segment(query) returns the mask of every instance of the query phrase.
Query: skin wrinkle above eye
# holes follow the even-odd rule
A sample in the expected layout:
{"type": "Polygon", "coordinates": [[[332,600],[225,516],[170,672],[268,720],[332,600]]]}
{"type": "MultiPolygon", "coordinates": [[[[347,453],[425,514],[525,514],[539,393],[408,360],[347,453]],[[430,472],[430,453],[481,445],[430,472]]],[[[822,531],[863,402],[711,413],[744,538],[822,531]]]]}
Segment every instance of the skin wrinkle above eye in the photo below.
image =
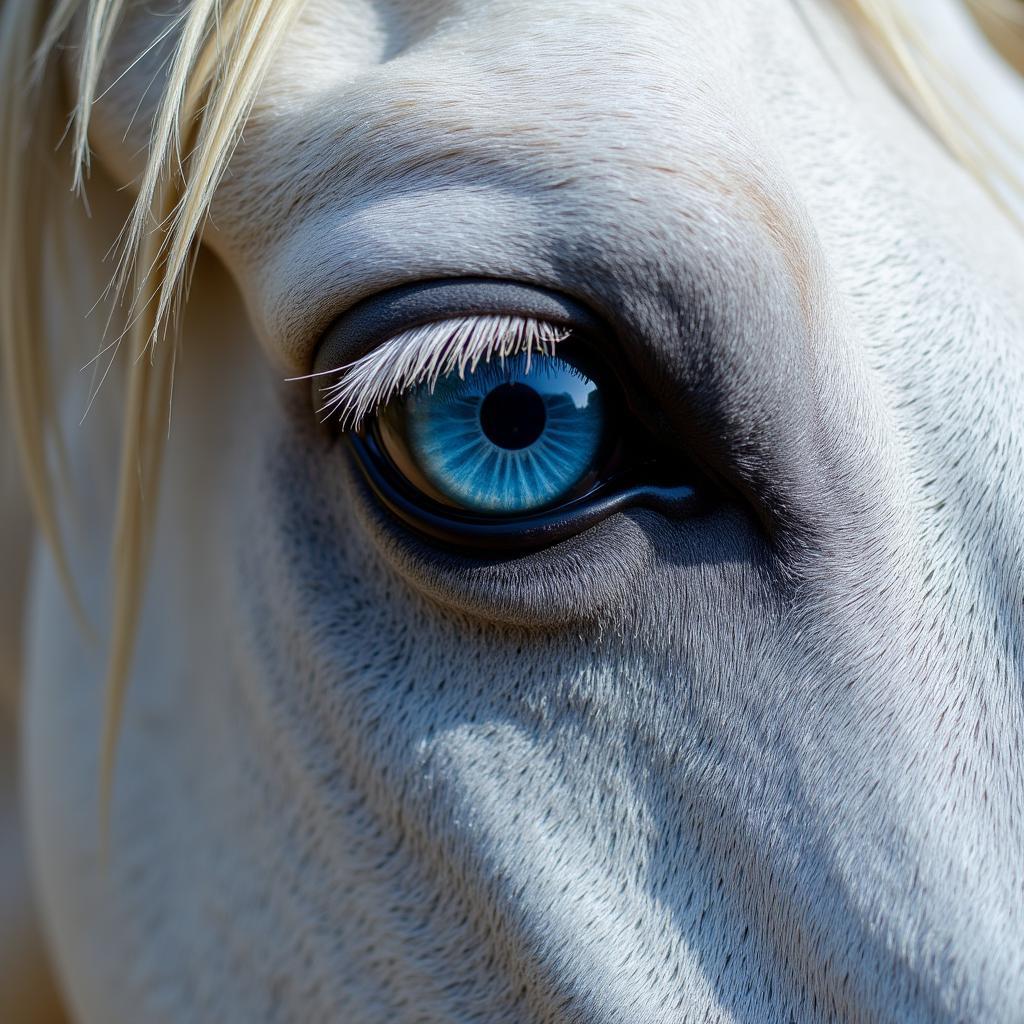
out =
{"type": "MultiPolygon", "coordinates": [[[[531,222],[544,223],[544,199],[530,199],[531,212],[524,209],[525,197],[507,193],[507,186],[494,193],[478,181],[455,204],[449,200],[457,190],[449,184],[442,193],[401,191],[386,177],[377,191],[388,198],[348,197],[328,211],[311,213],[313,221],[324,220],[322,229],[298,217],[286,225],[302,248],[294,253],[286,238],[268,250],[282,257],[262,280],[261,295],[246,294],[272,344],[272,355],[293,352],[291,368],[299,373],[323,330],[349,307],[375,293],[419,279],[486,275],[556,289],[586,300],[588,295],[576,293],[577,281],[561,279],[550,266],[542,276],[526,269],[543,253],[544,227],[531,227],[531,222]],[[491,240],[481,239],[481,251],[475,252],[473,237],[483,225],[499,218],[502,206],[512,207],[520,229],[501,239],[504,259],[522,243],[525,259],[503,263],[491,240]],[[399,238],[387,237],[387,221],[405,222],[410,217],[423,225],[415,236],[406,231],[392,270],[385,274],[387,251],[399,238]],[[450,229],[469,228],[469,236],[458,236],[460,245],[447,256],[439,240],[445,220],[450,229]],[[331,246],[321,251],[307,247],[309,232],[331,246]],[[357,256],[360,243],[383,247],[362,259],[357,256]],[[432,251],[417,254],[421,239],[430,238],[432,251]],[[335,247],[348,254],[342,261],[329,254],[335,247]],[[294,280],[293,290],[285,291],[281,286],[294,280]]],[[[821,316],[820,281],[813,249],[808,243],[806,217],[752,179],[727,177],[695,179],[690,169],[686,174],[695,211],[710,203],[716,215],[731,218],[740,232],[760,229],[783,258],[795,288],[804,322],[813,330],[821,316]]],[[[224,239],[214,231],[209,240],[213,250],[223,252],[224,239]]],[[[237,265],[240,250],[230,249],[224,255],[229,266],[237,265]]]]}
{"type": "MultiPolygon", "coordinates": [[[[771,185],[779,178],[773,166],[750,163],[750,145],[740,144],[741,126],[735,125],[735,140],[714,136],[651,140],[636,138],[636,113],[601,110],[592,124],[576,123],[567,138],[552,134],[533,106],[541,99],[550,106],[548,90],[537,96],[525,65],[512,64],[507,75],[527,82],[528,90],[513,103],[452,104],[445,78],[473,72],[478,56],[469,45],[454,58],[447,53],[442,76],[421,74],[432,50],[415,51],[382,68],[372,68],[344,87],[345,103],[323,108],[314,89],[281,110],[257,111],[235,158],[239,173],[222,183],[212,222],[223,226],[223,234],[212,233],[209,240],[245,278],[266,252],[289,247],[287,237],[246,236],[247,225],[273,225],[275,231],[304,237],[305,245],[290,254],[290,269],[303,271],[294,296],[282,296],[281,281],[269,274],[262,281],[266,294],[248,299],[259,315],[272,356],[294,351],[296,329],[303,332],[306,353],[332,316],[319,310],[335,296],[334,317],[352,299],[341,296],[351,288],[336,276],[384,270],[380,253],[361,258],[351,249],[340,260],[307,244],[343,229],[349,218],[372,221],[392,203],[410,203],[410,214],[402,223],[403,260],[395,269],[405,275],[409,262],[429,258],[436,266],[412,271],[417,276],[483,272],[558,287],[562,281],[533,271],[548,231],[549,210],[570,211],[596,186],[609,194],[601,201],[613,204],[616,192],[627,191],[630,201],[655,206],[657,197],[633,195],[632,179],[648,177],[652,168],[672,179],[672,195],[689,194],[694,224],[709,209],[741,223],[761,224],[787,258],[807,320],[814,319],[813,288],[809,285],[805,217],[771,185]],[[529,251],[507,267],[494,264],[486,252],[448,252],[448,261],[417,253],[437,237],[430,204],[459,192],[474,206],[483,197],[481,214],[505,233],[501,248],[514,249],[518,234],[529,251]],[[591,132],[607,135],[605,146],[595,148],[587,177],[574,172],[574,146],[591,132]],[[514,200],[520,232],[494,210],[484,213],[487,198],[504,206],[503,197],[514,200]],[[259,159],[259,190],[236,191],[234,183],[250,180],[249,163],[259,159]],[[312,163],[287,156],[313,150],[331,154],[329,162],[312,163]],[[279,155],[268,168],[261,159],[266,149],[279,155]],[[411,213],[413,204],[426,211],[426,218],[411,213]],[[282,301],[294,312],[283,317],[282,301]]],[[[644,74],[634,86],[663,108],[666,118],[696,99],[644,74]]],[[[382,274],[360,286],[359,296],[402,282],[382,274]]]]}

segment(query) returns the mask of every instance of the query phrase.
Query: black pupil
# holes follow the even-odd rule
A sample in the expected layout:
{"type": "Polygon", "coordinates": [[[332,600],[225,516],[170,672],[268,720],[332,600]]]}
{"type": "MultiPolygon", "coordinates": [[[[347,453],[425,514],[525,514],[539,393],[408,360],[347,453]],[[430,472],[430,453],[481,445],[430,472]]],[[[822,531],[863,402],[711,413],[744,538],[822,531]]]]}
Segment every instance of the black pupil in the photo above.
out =
{"type": "Polygon", "coordinates": [[[495,388],[486,395],[481,404],[479,415],[481,427],[488,439],[498,447],[515,450],[525,448],[534,443],[543,432],[546,421],[546,410],[544,400],[533,388],[521,383],[504,383],[495,388]]]}

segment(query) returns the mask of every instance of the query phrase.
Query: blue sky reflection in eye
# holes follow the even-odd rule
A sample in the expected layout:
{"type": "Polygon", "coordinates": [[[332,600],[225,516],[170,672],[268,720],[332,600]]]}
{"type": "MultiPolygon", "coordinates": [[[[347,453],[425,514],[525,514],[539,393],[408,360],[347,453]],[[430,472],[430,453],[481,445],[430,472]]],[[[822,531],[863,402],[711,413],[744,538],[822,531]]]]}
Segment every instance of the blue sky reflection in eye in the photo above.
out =
{"type": "MultiPolygon", "coordinates": [[[[424,476],[448,498],[469,510],[491,513],[523,513],[552,504],[564,496],[592,469],[604,433],[605,409],[597,384],[569,362],[555,356],[522,353],[483,364],[463,378],[454,372],[438,380],[432,389],[423,384],[404,399],[408,445],[424,476]],[[506,447],[493,441],[481,420],[481,409],[487,396],[508,384],[521,385],[515,391],[529,400],[520,404],[521,416],[527,417],[538,396],[543,403],[543,417],[533,423],[535,439],[522,447],[506,447]]],[[[516,402],[502,407],[505,417],[516,417],[516,402]]],[[[503,425],[512,431],[518,425],[511,421],[503,425]]]]}

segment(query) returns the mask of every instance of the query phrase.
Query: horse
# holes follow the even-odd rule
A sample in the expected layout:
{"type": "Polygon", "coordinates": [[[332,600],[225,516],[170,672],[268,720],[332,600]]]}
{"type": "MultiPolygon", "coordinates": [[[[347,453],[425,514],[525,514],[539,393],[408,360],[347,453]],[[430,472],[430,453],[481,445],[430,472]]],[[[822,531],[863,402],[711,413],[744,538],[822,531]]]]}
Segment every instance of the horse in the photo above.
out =
{"type": "MultiPolygon", "coordinates": [[[[49,957],[73,1019],[84,1021],[602,1022],[1017,1022],[1024,1006],[1024,308],[1019,149],[1024,85],[979,29],[1011,56],[1010,30],[952,0],[617,1],[395,0],[7,0],[2,9],[0,305],[6,409],[21,482],[5,484],[5,681],[20,688],[15,727],[28,859],[49,957]]],[[[27,895],[5,929],[30,935],[27,895]]]]}

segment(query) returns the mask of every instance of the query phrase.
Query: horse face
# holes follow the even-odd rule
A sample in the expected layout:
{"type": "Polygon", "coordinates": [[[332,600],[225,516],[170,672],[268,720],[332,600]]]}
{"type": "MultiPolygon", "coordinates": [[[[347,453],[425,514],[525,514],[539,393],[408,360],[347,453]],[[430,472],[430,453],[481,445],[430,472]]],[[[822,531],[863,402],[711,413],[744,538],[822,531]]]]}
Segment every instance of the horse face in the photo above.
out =
{"type": "MultiPolygon", "coordinates": [[[[215,201],[205,242],[217,258],[200,261],[188,317],[151,579],[123,730],[107,866],[98,855],[95,783],[101,655],[53,626],[60,598],[45,566],[36,589],[28,745],[35,848],[49,922],[73,1002],[86,1020],[676,1021],[1013,1019],[1024,999],[1021,659],[1022,374],[1021,244],[992,205],[883,85],[840,21],[824,10],[809,25],[786,3],[385,3],[315,0],[291,29],[215,201]],[[488,557],[423,541],[379,505],[334,431],[319,424],[306,385],[281,381],[309,371],[324,331],[356,302],[411,282],[471,276],[519,281],[569,295],[600,316],[654,441],[711,481],[698,512],[676,515],[637,505],[547,548],[488,557]]],[[[131,181],[150,126],[158,46],[99,102],[95,146],[115,183],[131,181]]],[[[103,484],[116,456],[101,416],[75,437],[73,455],[91,485],[84,523],[109,521],[103,484]]],[[[124,65],[167,25],[147,6],[130,11],[114,51],[124,65]]],[[[83,551],[80,576],[103,578],[83,551]]]]}

